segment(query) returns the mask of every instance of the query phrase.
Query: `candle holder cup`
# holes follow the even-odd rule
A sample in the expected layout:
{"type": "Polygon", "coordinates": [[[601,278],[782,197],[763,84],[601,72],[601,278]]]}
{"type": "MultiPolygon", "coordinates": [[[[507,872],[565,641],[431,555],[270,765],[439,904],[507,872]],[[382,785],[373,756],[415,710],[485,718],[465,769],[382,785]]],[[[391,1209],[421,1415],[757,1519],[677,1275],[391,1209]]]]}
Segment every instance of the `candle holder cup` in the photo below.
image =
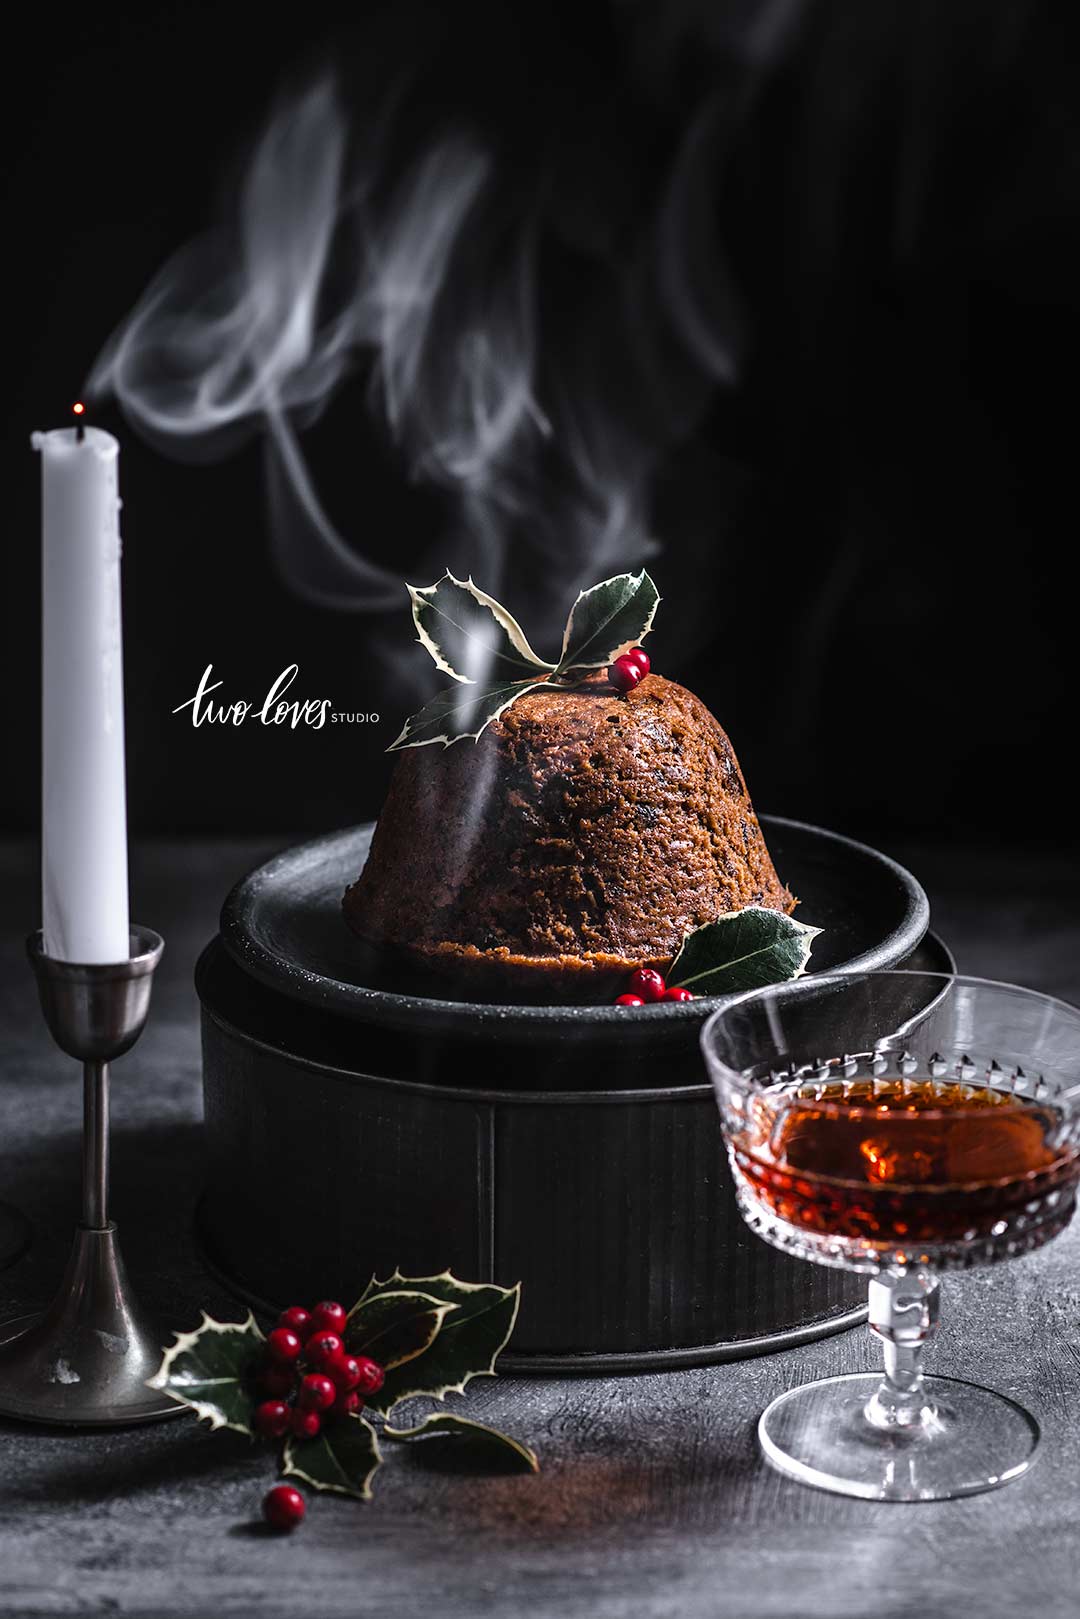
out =
{"type": "Polygon", "coordinates": [[[31,935],[26,944],[46,1022],[59,1048],[84,1064],[83,1208],[67,1269],[55,1299],[43,1315],[18,1318],[0,1329],[0,1415],[65,1426],[101,1426],[139,1423],[177,1415],[184,1408],[146,1386],[161,1360],[161,1335],[144,1315],[128,1281],[119,1246],[117,1228],[108,1213],[108,1171],[109,1063],[132,1048],[146,1023],[154,972],[164,948],[161,937],[147,928],[132,927],[128,961],[98,965],[70,963],[46,955],[41,932],[31,935]]]}

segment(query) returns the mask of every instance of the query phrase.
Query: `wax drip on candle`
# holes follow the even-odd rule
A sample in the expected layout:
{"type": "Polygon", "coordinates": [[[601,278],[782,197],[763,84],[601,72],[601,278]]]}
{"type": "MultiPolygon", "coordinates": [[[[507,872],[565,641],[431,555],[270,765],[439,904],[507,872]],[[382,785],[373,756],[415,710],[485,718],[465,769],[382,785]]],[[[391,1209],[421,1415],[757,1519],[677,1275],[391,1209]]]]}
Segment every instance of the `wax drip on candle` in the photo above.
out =
{"type": "Polygon", "coordinates": [[[85,437],[85,423],[82,419],[85,413],[85,404],[79,400],[72,406],[73,412],[78,419],[76,429],[76,438],[78,442],[82,442],[85,437]]]}

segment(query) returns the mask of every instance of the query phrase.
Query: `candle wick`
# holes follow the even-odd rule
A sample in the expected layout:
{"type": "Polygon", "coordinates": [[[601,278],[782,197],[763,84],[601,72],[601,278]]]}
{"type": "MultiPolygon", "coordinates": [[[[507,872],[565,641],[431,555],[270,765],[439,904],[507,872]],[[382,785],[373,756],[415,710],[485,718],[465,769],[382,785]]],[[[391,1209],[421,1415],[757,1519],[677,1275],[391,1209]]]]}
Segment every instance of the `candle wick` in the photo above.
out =
{"type": "Polygon", "coordinates": [[[76,426],[76,441],[80,443],[85,440],[85,424],[80,421],[76,426]]]}

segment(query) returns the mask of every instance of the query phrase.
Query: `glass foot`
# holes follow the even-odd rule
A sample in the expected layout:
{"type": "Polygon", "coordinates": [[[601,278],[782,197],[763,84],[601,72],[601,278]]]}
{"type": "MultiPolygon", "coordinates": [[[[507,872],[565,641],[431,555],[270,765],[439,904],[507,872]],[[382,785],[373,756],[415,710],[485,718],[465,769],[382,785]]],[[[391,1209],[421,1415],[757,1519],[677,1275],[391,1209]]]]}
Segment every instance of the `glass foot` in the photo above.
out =
{"type": "Polygon", "coordinates": [[[0,1202],[0,1270],[14,1262],[23,1252],[29,1243],[30,1235],[30,1226],[26,1218],[18,1209],[6,1203],[0,1202]]]}
{"type": "Polygon", "coordinates": [[[758,1422],[759,1441],[768,1462],[782,1473],[820,1489],[866,1499],[898,1501],[943,1500],[985,1491],[1019,1478],[1032,1464],[1040,1437],[1039,1425],[1027,1411],[1005,1396],[966,1381],[930,1376],[921,1381],[923,1404],[917,1420],[905,1426],[889,1426],[876,1397],[883,1386],[880,1373],[835,1377],[796,1388],[773,1400],[758,1422]]]}

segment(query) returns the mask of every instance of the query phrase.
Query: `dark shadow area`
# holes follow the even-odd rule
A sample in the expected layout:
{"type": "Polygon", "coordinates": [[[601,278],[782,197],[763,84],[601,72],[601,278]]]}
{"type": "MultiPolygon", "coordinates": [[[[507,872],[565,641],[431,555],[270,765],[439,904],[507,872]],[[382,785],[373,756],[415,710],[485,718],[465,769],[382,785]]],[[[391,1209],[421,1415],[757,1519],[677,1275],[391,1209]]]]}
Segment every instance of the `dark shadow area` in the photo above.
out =
{"type": "Polygon", "coordinates": [[[388,1445],[389,1459],[403,1455],[408,1458],[407,1465],[432,1473],[452,1476],[485,1477],[531,1476],[530,1470],[509,1452],[500,1453],[466,1437],[450,1435],[434,1435],[426,1438],[393,1444],[391,1449],[388,1445]]]}
{"type": "Polygon", "coordinates": [[[245,1461],[255,1464],[259,1458],[251,1442],[237,1434],[212,1434],[189,1413],[167,1423],[152,1438],[144,1431],[143,1449],[125,1445],[122,1453],[103,1460],[100,1448],[102,1436],[130,1430],[71,1430],[5,1422],[0,1427],[8,1442],[36,1440],[54,1446],[48,1462],[31,1475],[0,1483],[0,1501],[47,1501],[50,1505],[74,1507],[112,1499],[120,1492],[134,1494],[163,1487],[180,1491],[215,1473],[223,1475],[245,1461]]]}
{"type": "MultiPolygon", "coordinates": [[[[203,1184],[204,1156],[201,1124],[186,1120],[115,1127],[113,1134],[111,1210],[118,1227],[127,1268],[147,1309],[172,1328],[192,1325],[202,1307],[223,1318],[244,1313],[203,1267],[193,1237],[194,1209],[203,1184]]],[[[72,1131],[30,1139],[18,1156],[0,1160],[0,1181],[6,1196],[35,1220],[35,1238],[25,1253],[2,1274],[2,1291],[11,1304],[4,1314],[44,1306],[61,1278],[79,1212],[79,1137],[72,1131]]]]}

